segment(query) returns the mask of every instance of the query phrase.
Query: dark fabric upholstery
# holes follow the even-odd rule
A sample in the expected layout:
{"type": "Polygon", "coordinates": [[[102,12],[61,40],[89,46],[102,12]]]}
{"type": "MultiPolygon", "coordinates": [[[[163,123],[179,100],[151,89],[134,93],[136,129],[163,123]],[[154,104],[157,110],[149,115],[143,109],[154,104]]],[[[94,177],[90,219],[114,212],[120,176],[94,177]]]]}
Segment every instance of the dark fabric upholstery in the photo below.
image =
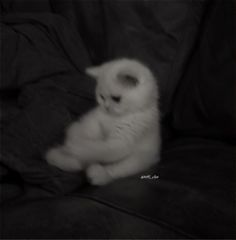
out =
{"type": "Polygon", "coordinates": [[[234,7],[232,0],[200,1],[181,0],[173,1],[115,1],[97,0],[93,1],[73,0],[42,0],[38,1],[24,0],[2,0],[0,4],[1,18],[1,35],[0,128],[1,132],[0,167],[0,238],[152,238],[156,239],[191,238],[236,238],[235,205],[236,116],[235,35],[234,7]],[[161,95],[160,102],[162,117],[162,132],[163,146],[160,164],[145,172],[125,179],[121,179],[103,187],[92,187],[87,183],[83,172],[73,173],[64,172],[48,165],[43,157],[48,148],[63,141],[65,127],[90,109],[95,106],[94,92],[95,82],[84,74],[85,67],[119,57],[129,57],[138,59],[150,67],[157,77],[161,95]],[[141,178],[141,176],[159,176],[155,179],[141,178]]]}
{"type": "Polygon", "coordinates": [[[189,63],[178,90],[173,107],[173,127],[183,135],[188,136],[198,136],[220,140],[235,144],[236,142],[236,97],[235,92],[236,88],[235,73],[236,66],[235,49],[235,29],[234,6],[232,1],[223,1],[210,7],[209,12],[206,16],[200,33],[200,37],[196,44],[196,48],[189,63]]]}
{"type": "Polygon", "coordinates": [[[85,239],[124,239],[175,239],[180,237],[184,239],[189,237],[185,234],[180,232],[162,223],[159,225],[139,217],[130,215],[123,211],[114,208],[106,204],[99,203],[86,198],[68,197],[62,197],[64,198],[50,199],[33,202],[25,202],[19,205],[10,206],[2,211],[3,215],[2,220],[2,237],[16,239],[23,238],[58,239],[76,239],[80,238],[85,239]],[[22,215],[26,216],[25,221],[26,224],[22,224],[22,215]],[[9,225],[8,219],[11,218],[11,225],[9,225]],[[4,214],[6,210],[8,214],[4,214]]]}
{"type": "Polygon", "coordinates": [[[235,191],[236,187],[235,180],[235,148],[219,142],[200,139],[180,139],[170,144],[170,148],[164,151],[162,157],[162,162],[156,167],[142,174],[139,174],[129,179],[120,180],[100,189],[98,188],[85,189],[77,194],[80,196],[81,192],[86,196],[96,200],[111,204],[113,206],[139,216],[144,216],[150,220],[158,223],[160,221],[165,223],[197,239],[206,238],[228,238],[230,239],[235,237],[235,191]],[[157,179],[141,179],[141,175],[148,175],[160,177],[157,179]],[[211,163],[214,158],[214,164],[211,163]],[[223,160],[225,164],[221,164],[223,160]]]}

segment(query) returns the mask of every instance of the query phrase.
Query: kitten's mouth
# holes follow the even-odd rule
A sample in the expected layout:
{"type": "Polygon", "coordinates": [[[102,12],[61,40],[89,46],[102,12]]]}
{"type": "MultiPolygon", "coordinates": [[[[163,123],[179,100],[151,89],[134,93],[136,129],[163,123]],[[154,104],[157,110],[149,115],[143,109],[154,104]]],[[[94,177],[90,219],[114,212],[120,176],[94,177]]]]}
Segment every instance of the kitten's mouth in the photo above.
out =
{"type": "Polygon", "coordinates": [[[120,113],[111,108],[103,106],[103,111],[110,115],[116,116],[120,116],[120,113]]]}
{"type": "Polygon", "coordinates": [[[107,107],[103,106],[102,108],[105,113],[109,114],[113,113],[112,112],[109,107],[107,107]]]}
{"type": "Polygon", "coordinates": [[[104,111],[109,114],[112,115],[117,115],[117,113],[112,109],[108,107],[104,107],[104,111]]]}

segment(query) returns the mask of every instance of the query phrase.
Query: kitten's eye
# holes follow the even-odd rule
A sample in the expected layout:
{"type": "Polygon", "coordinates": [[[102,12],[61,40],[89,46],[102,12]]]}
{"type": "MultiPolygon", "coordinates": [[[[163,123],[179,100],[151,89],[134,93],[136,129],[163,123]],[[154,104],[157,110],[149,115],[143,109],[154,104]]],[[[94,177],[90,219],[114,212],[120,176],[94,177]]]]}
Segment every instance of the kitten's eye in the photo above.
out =
{"type": "Polygon", "coordinates": [[[121,97],[119,96],[111,96],[111,98],[114,102],[119,103],[121,101],[121,97]]]}
{"type": "Polygon", "coordinates": [[[104,100],[105,100],[105,98],[101,93],[100,95],[101,99],[104,100]]]}

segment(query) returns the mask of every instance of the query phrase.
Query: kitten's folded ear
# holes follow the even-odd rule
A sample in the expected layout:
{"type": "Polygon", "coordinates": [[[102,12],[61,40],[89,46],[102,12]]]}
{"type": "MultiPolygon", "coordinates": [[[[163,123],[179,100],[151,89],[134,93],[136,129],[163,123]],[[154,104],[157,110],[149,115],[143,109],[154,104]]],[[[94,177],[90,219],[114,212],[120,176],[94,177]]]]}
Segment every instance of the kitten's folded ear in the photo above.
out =
{"type": "Polygon", "coordinates": [[[95,67],[88,67],[86,70],[86,74],[87,74],[92,77],[94,78],[98,78],[98,77],[100,74],[101,67],[99,66],[95,67]]]}
{"type": "Polygon", "coordinates": [[[118,80],[120,84],[126,87],[134,87],[138,85],[139,83],[139,79],[135,76],[131,74],[126,73],[124,74],[123,72],[122,74],[118,74],[118,80]]]}

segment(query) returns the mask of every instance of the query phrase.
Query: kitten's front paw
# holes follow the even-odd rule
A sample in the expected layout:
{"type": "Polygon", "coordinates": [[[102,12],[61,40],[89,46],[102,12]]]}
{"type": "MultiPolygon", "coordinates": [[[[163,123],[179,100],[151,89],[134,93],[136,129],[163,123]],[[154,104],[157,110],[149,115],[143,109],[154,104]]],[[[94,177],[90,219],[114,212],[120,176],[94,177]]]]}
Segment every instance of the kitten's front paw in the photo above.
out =
{"type": "Polygon", "coordinates": [[[59,148],[53,148],[49,150],[46,154],[46,160],[49,164],[57,167],[62,170],[71,172],[73,171],[77,171],[82,169],[82,164],[76,158],[65,151],[64,150],[62,147],[57,147],[59,148]]]}
{"type": "Polygon", "coordinates": [[[103,166],[99,164],[93,164],[95,165],[90,165],[86,170],[86,174],[89,181],[92,185],[104,185],[108,183],[112,180],[111,177],[103,166]]]}

